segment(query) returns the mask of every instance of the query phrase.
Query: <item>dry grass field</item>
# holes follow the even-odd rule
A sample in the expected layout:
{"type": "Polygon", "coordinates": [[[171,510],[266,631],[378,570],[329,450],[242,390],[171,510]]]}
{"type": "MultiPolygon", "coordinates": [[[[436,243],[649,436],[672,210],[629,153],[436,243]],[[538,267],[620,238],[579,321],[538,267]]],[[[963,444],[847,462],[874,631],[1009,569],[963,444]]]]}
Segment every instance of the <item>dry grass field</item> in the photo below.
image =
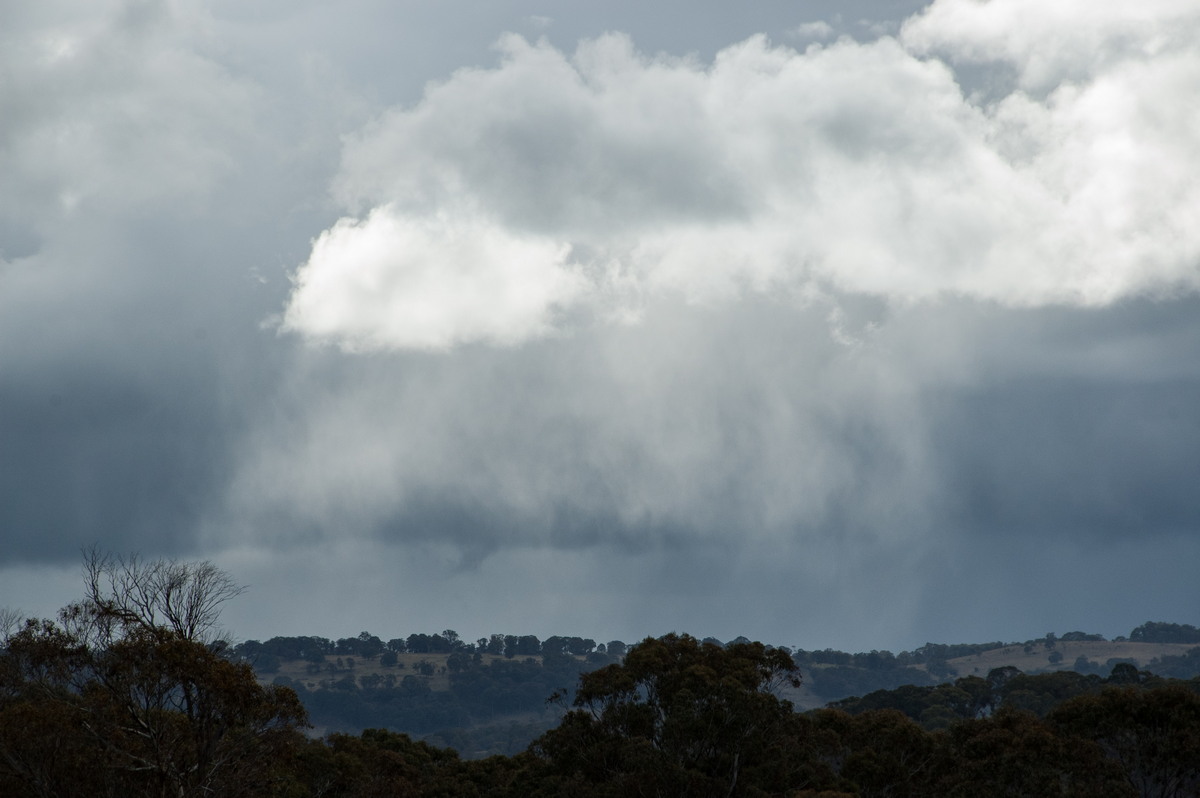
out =
{"type": "Polygon", "coordinates": [[[1084,656],[1093,663],[1104,666],[1110,658],[1135,660],[1139,668],[1145,668],[1154,658],[1180,655],[1197,646],[1193,644],[1173,644],[1097,641],[1066,642],[1059,640],[1053,649],[1047,649],[1041,644],[1035,644],[1028,654],[1021,645],[1012,645],[949,660],[947,664],[954,669],[960,677],[973,675],[985,677],[991,669],[1006,666],[1014,666],[1025,672],[1053,670],[1072,670],[1078,656],[1084,656]],[[1050,663],[1049,656],[1056,651],[1063,656],[1059,663],[1050,663]]]}

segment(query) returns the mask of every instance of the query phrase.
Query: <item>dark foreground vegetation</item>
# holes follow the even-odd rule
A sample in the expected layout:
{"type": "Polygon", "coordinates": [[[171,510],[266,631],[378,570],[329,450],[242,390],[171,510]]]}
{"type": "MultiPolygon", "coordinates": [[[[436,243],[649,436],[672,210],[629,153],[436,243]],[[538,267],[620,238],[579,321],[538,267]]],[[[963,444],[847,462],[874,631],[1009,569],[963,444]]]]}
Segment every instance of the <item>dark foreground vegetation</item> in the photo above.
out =
{"type": "Polygon", "coordinates": [[[1066,671],[1029,675],[1009,667],[940,684],[881,690],[812,712],[800,713],[779,694],[800,686],[800,667],[790,651],[743,640],[723,645],[677,634],[643,641],[615,661],[579,675],[573,693],[560,692],[561,721],[519,754],[471,760],[403,734],[378,729],[311,738],[304,707],[289,686],[263,685],[213,632],[218,605],[239,592],[224,574],[206,564],[142,563],[89,556],[85,600],[65,608],[57,621],[28,621],[5,636],[0,651],[0,795],[15,798],[61,796],[278,796],[282,798],[417,796],[1174,796],[1200,795],[1200,680],[1166,679],[1119,662],[1107,677],[1066,671]]]}

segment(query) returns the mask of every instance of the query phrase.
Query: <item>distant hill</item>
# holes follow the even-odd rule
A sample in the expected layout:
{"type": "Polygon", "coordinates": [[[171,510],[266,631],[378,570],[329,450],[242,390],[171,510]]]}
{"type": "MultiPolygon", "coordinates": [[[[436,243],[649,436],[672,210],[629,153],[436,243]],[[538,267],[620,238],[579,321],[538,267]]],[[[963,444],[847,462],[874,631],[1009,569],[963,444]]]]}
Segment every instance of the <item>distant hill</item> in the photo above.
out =
{"type": "Polygon", "coordinates": [[[1050,648],[1046,648],[1044,643],[1032,646],[1012,645],[992,649],[976,654],[949,659],[946,664],[953,670],[955,676],[984,676],[994,668],[1005,666],[1016,667],[1026,673],[1034,673],[1057,670],[1073,670],[1079,672],[1096,672],[1106,676],[1117,662],[1127,662],[1135,665],[1140,669],[1158,672],[1151,664],[1167,657],[1184,657],[1192,649],[1197,648],[1196,644],[1168,643],[1144,643],[1125,641],[1064,641],[1060,639],[1050,648]],[[1086,659],[1088,665],[1080,668],[1079,657],[1086,659]]]}
{"type": "MultiPolygon", "coordinates": [[[[454,747],[467,757],[517,753],[541,733],[557,725],[580,674],[621,660],[627,646],[618,640],[603,645],[586,638],[496,635],[468,644],[450,630],[436,635],[417,634],[385,642],[366,632],[336,641],[318,637],[274,638],[263,643],[247,640],[234,651],[254,666],[261,682],[292,686],[308,709],[317,734],[384,728],[405,732],[439,745],[454,747]],[[566,698],[557,704],[546,700],[557,691],[566,698]]],[[[1104,678],[1121,662],[1160,675],[1186,679],[1200,674],[1200,641],[1200,630],[1186,624],[1146,623],[1127,637],[1108,642],[1099,635],[1071,632],[1018,643],[931,644],[909,652],[870,651],[853,654],[834,650],[811,651],[787,649],[803,673],[803,684],[782,694],[801,711],[814,710],[847,698],[909,686],[928,688],[969,676],[985,677],[996,668],[1013,667],[1028,675],[1065,670],[1104,678]]]]}

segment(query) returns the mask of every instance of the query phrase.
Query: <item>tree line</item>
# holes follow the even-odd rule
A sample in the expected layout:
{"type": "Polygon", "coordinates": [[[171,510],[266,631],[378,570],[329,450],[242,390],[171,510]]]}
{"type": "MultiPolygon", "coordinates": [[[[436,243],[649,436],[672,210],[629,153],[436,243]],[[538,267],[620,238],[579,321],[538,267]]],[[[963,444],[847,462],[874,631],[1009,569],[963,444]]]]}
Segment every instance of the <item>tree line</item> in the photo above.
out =
{"type": "Polygon", "coordinates": [[[208,564],[149,563],[92,554],[86,561],[85,597],[50,620],[28,620],[5,633],[0,650],[0,795],[22,798],[58,796],[263,796],[267,798],[365,798],[377,796],[791,796],[1182,796],[1200,794],[1200,680],[1168,680],[1120,663],[1107,678],[1065,673],[1026,675],[1011,667],[945,684],[882,690],[814,712],[799,712],[781,695],[800,686],[802,674],[794,652],[743,639],[726,644],[673,634],[630,645],[623,658],[577,676],[573,691],[554,692],[562,719],[516,755],[466,760],[454,751],[383,729],[315,738],[307,735],[307,714],[293,689],[261,684],[215,628],[217,609],[240,591],[228,577],[208,564]]]}
{"type": "Polygon", "coordinates": [[[459,663],[465,662],[464,655],[477,663],[486,655],[511,659],[522,657],[589,657],[600,663],[624,656],[627,645],[618,640],[598,644],[595,640],[573,636],[552,636],[543,641],[536,636],[495,634],[474,642],[463,641],[455,630],[445,630],[438,634],[415,633],[405,638],[395,638],[385,641],[365,630],[355,637],[332,639],[315,636],[274,637],[265,641],[249,640],[235,645],[232,653],[252,664],[257,672],[270,673],[276,672],[284,661],[302,660],[317,664],[325,663],[332,657],[379,658],[382,665],[396,665],[396,655],[405,653],[462,655],[453,660],[459,663]]]}

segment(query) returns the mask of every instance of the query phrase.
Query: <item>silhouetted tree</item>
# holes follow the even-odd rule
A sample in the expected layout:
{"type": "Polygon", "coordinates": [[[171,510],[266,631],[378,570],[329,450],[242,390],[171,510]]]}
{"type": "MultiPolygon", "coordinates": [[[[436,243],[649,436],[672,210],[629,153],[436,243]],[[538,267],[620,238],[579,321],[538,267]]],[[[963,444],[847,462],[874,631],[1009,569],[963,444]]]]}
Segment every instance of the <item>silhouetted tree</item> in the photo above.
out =
{"type": "Polygon", "coordinates": [[[109,557],[92,551],[85,556],[86,598],[62,610],[62,623],[31,621],[7,640],[0,654],[0,790],[6,796],[65,796],[82,795],[246,796],[263,794],[285,755],[301,739],[297,730],[307,720],[295,693],[284,686],[259,686],[248,663],[229,660],[227,645],[214,637],[219,603],[241,592],[227,576],[209,563],[150,562],[109,557]]]}
{"type": "Polygon", "coordinates": [[[758,643],[739,643],[724,647],[701,643],[688,635],[670,635],[657,639],[647,639],[629,650],[624,661],[580,676],[574,707],[558,728],[536,741],[532,749],[546,759],[557,778],[605,786],[622,795],[742,795],[747,791],[742,776],[777,760],[780,746],[793,737],[798,717],[788,702],[777,698],[773,690],[784,685],[799,686],[800,676],[791,656],[758,643]]]}

